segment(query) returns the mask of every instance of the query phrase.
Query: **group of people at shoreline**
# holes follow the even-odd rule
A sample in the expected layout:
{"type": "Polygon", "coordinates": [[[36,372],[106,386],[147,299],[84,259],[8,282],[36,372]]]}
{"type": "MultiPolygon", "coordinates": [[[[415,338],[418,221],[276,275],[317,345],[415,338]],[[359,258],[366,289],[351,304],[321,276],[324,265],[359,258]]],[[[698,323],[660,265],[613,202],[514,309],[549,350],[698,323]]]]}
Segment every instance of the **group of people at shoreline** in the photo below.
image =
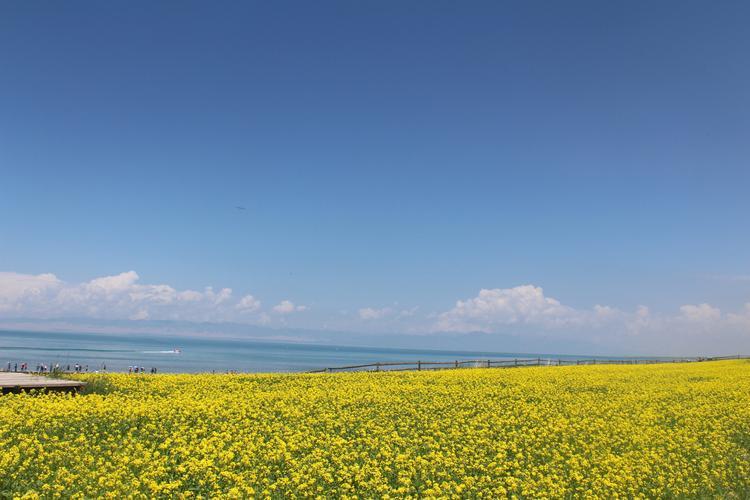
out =
{"type": "MultiPolygon", "coordinates": [[[[89,373],[89,365],[79,363],[62,365],[59,363],[52,364],[38,363],[32,369],[28,362],[14,362],[8,361],[3,369],[0,367],[0,371],[20,373],[89,373]]],[[[146,373],[146,367],[135,365],[128,366],[128,374],[134,374],[146,373]]],[[[108,367],[103,362],[97,371],[106,372],[108,367]]],[[[152,367],[147,370],[151,374],[157,374],[157,367],[152,367]]]]}
{"type": "MultiPolygon", "coordinates": [[[[128,367],[128,373],[131,374],[135,373],[137,374],[141,373],[145,373],[146,369],[145,367],[136,365],[132,365],[128,367]]],[[[153,367],[151,367],[149,371],[150,374],[156,374],[157,372],[157,368],[153,367]]]]}
{"type": "MultiPolygon", "coordinates": [[[[71,367],[68,363],[64,368],[58,363],[53,364],[37,363],[34,370],[31,370],[29,364],[25,362],[18,363],[18,362],[13,363],[9,361],[3,371],[8,372],[37,372],[41,373],[58,372],[80,373],[89,371],[89,365],[76,364],[71,367]]],[[[106,370],[106,366],[103,365],[103,370],[106,370]]]]}
{"type": "MultiPolygon", "coordinates": [[[[25,372],[48,373],[55,372],[78,373],[89,372],[89,364],[79,364],[77,363],[73,365],[68,364],[63,367],[58,363],[53,364],[37,363],[34,370],[31,370],[29,365],[26,361],[21,363],[8,361],[5,368],[4,372],[19,372],[23,373],[25,372]]],[[[106,365],[102,365],[102,370],[106,372],[106,365]]]]}

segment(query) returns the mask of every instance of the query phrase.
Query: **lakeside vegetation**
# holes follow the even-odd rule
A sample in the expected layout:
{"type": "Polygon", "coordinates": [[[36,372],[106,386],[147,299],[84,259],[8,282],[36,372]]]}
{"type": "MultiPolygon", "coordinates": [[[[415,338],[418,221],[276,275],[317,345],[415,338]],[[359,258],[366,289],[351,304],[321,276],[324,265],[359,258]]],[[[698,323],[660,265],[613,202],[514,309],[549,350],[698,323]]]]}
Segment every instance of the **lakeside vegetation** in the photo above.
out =
{"type": "Polygon", "coordinates": [[[93,374],[76,377],[89,383],[85,394],[10,394],[0,398],[0,496],[7,497],[271,497],[526,497],[681,497],[750,496],[750,361],[738,361],[632,366],[584,366],[440,371],[279,375],[159,375],[93,374]]]}

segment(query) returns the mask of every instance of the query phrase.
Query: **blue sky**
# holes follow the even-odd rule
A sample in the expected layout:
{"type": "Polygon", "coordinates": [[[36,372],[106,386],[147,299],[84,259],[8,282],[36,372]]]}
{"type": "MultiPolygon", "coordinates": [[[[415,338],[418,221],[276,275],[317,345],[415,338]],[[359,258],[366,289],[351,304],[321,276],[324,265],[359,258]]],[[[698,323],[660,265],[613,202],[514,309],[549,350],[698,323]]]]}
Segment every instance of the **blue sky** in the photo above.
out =
{"type": "MultiPolygon", "coordinates": [[[[95,279],[135,271],[139,286],[165,284],[177,291],[230,288],[235,302],[248,295],[262,304],[245,321],[311,328],[425,332],[447,327],[437,319],[486,290],[513,290],[525,284],[579,312],[604,304],[632,317],[639,306],[672,318],[685,305],[710,304],[721,316],[740,315],[749,301],[750,125],[749,5],[745,2],[567,2],[554,5],[541,2],[150,2],[111,4],[78,2],[11,2],[0,7],[0,265],[6,275],[4,316],[98,315],[103,308],[78,305],[50,309],[24,302],[36,289],[32,277],[51,272],[65,289],[77,289],[95,279]],[[286,299],[298,308],[277,321],[272,310],[286,299]]],[[[527,317],[508,322],[504,310],[466,326],[496,332],[512,330],[527,317]]],[[[130,304],[120,315],[159,317],[157,310],[130,304]]],[[[238,320],[216,313],[211,320],[238,320]]]]}

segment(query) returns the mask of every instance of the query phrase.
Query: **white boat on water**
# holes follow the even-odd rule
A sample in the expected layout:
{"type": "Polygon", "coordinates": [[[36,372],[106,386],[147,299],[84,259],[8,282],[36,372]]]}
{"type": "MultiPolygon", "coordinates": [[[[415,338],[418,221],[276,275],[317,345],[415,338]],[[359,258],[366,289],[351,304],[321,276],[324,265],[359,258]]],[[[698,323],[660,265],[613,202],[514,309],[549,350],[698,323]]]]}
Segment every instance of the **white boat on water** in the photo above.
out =
{"type": "Polygon", "coordinates": [[[141,351],[142,353],[147,354],[174,354],[178,355],[182,353],[182,350],[179,348],[174,348],[170,350],[147,351],[141,351]]]}

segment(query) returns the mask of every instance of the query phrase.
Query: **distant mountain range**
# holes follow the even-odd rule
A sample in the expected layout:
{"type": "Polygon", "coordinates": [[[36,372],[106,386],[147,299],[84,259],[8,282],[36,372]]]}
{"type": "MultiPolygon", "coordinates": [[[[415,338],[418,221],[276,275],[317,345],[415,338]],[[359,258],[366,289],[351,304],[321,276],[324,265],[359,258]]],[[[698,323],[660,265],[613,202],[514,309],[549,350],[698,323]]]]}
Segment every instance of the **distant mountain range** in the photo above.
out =
{"type": "Polygon", "coordinates": [[[280,342],[400,348],[451,350],[476,350],[496,352],[522,352],[591,355],[616,355],[591,342],[549,336],[542,334],[525,334],[447,333],[415,334],[387,332],[375,334],[342,331],[284,328],[277,328],[251,324],[198,322],[159,320],[102,320],[87,318],[67,318],[45,319],[16,318],[0,320],[0,329],[7,330],[112,334],[132,333],[137,334],[154,334],[181,337],[206,337],[280,342]]]}

